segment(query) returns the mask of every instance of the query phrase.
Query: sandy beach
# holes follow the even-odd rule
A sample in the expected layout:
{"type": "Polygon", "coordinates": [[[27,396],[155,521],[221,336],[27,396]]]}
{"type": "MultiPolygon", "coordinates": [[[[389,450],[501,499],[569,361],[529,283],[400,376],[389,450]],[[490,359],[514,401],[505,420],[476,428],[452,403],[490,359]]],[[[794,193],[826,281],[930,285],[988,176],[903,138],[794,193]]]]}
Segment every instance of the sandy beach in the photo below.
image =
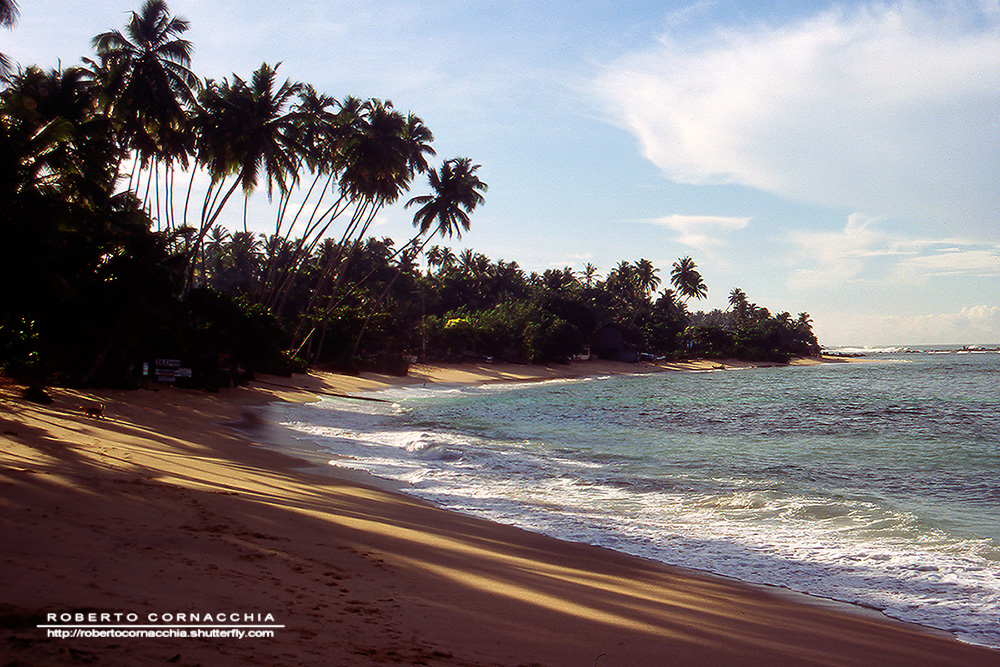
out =
{"type": "Polygon", "coordinates": [[[10,384],[0,387],[0,488],[1,665],[386,665],[546,666],[741,665],[1000,665],[1000,652],[964,644],[944,635],[868,613],[627,556],[601,548],[561,541],[453,513],[338,472],[300,447],[284,447],[282,430],[259,417],[270,402],[315,400],[322,393],[357,395],[394,384],[504,382],[636,372],[712,369],[721,364],[715,361],[657,366],[590,362],[554,367],[488,365],[415,366],[407,378],[316,373],[292,378],[261,377],[248,386],[214,394],[163,387],[156,391],[52,390],[52,405],[24,402],[10,384]],[[157,626],[199,625],[208,616],[213,623],[274,626],[272,637],[55,637],[45,625],[157,626]],[[79,407],[103,403],[103,418],[91,417],[79,407]]]}

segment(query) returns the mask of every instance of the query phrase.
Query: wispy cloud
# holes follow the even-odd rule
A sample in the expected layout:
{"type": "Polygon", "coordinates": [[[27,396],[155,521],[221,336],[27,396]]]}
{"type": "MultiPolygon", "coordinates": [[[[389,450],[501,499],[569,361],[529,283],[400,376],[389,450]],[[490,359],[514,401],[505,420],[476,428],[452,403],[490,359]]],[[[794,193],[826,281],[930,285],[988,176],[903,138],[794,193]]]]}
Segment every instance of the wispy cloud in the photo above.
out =
{"type": "Polygon", "coordinates": [[[665,20],[665,25],[671,28],[676,28],[687,24],[704,15],[711,9],[718,4],[718,0],[697,0],[697,1],[673,11],[668,14],[665,20]]]}
{"type": "Polygon", "coordinates": [[[648,221],[671,229],[678,233],[676,241],[682,244],[708,251],[725,243],[723,236],[730,232],[746,228],[750,221],[751,217],[736,217],[697,215],[685,215],[673,214],[648,221]]]}
{"type": "Polygon", "coordinates": [[[878,254],[885,254],[893,245],[889,236],[875,227],[877,219],[859,214],[851,214],[843,230],[835,231],[798,231],[790,234],[790,241],[797,247],[799,259],[803,266],[792,273],[789,282],[793,287],[819,287],[844,283],[855,279],[865,268],[867,259],[878,254]]]}
{"type": "Polygon", "coordinates": [[[914,341],[932,341],[939,344],[952,343],[956,341],[968,344],[995,344],[1000,342],[1000,306],[978,305],[962,308],[956,312],[913,316],[909,317],[885,316],[875,323],[878,328],[891,336],[886,340],[896,340],[910,345],[914,341]]]}
{"type": "Polygon", "coordinates": [[[841,231],[795,231],[788,236],[797,251],[791,261],[799,266],[791,274],[789,283],[796,287],[820,287],[865,280],[874,280],[881,283],[922,284],[933,278],[953,276],[984,277],[1000,277],[1000,245],[984,243],[965,238],[933,238],[888,232],[880,228],[880,219],[853,213],[841,231]]]}
{"type": "Polygon", "coordinates": [[[991,249],[950,249],[927,255],[907,258],[898,267],[899,274],[906,279],[924,280],[930,277],[956,276],[961,275],[975,277],[1000,277],[1000,248],[991,249]]]}
{"type": "Polygon", "coordinates": [[[744,27],[681,39],[670,33],[649,50],[630,54],[607,67],[593,85],[612,117],[638,138],[645,156],[676,181],[686,183],[737,183],[799,200],[891,217],[914,217],[993,238],[1000,237],[996,222],[1000,169],[1000,26],[994,3],[947,3],[947,10],[916,2],[863,6],[849,11],[835,8],[795,24],[744,27]]]}
{"type": "Polygon", "coordinates": [[[1000,306],[979,304],[948,312],[907,315],[903,316],[884,313],[870,313],[864,316],[855,313],[826,317],[822,327],[822,338],[831,344],[900,345],[937,345],[974,344],[988,345],[1000,343],[1000,306]]]}

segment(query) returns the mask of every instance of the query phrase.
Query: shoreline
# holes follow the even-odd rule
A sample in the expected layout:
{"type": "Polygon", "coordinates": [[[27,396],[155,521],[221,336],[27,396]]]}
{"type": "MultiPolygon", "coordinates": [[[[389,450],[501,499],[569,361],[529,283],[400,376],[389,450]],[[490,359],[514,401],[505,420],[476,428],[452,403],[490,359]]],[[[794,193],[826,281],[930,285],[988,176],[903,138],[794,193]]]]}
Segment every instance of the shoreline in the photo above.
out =
{"type": "MultiPolygon", "coordinates": [[[[618,375],[643,375],[678,372],[710,372],[825,364],[891,363],[886,360],[821,354],[819,358],[797,358],[786,364],[771,362],[756,363],[732,359],[719,360],[701,359],[667,363],[645,362],[636,363],[588,361],[553,367],[527,366],[507,364],[504,372],[483,372],[496,366],[489,364],[437,364],[423,369],[416,377],[397,378],[382,386],[365,387],[360,395],[327,394],[339,398],[370,400],[363,395],[369,392],[376,393],[398,387],[426,386],[432,384],[442,387],[471,387],[481,385],[508,383],[536,383],[601,379],[618,375]]],[[[675,567],[703,577],[714,578],[758,589],[771,595],[783,596],[794,602],[915,627],[931,634],[972,645],[1000,651],[994,647],[964,640],[945,630],[894,617],[876,607],[799,590],[781,584],[751,582],[691,565],[679,565],[603,546],[613,552],[668,567],[675,567]]],[[[315,443],[306,436],[268,420],[270,431],[265,444],[303,459],[337,477],[420,500],[444,510],[483,520],[478,515],[438,505],[435,501],[410,492],[406,483],[380,477],[363,470],[336,466],[337,455],[315,443]]],[[[485,519],[491,522],[559,540],[585,544],[589,543],[569,540],[508,523],[485,519]]]]}
{"type": "Polygon", "coordinates": [[[505,382],[598,376],[636,367],[625,364],[570,369],[535,367],[416,367],[411,377],[309,375],[265,380],[296,387],[259,386],[227,390],[217,395],[173,389],[135,392],[53,391],[56,403],[42,407],[6,398],[0,404],[3,438],[0,490],[6,539],[0,547],[0,572],[10,588],[0,603],[5,635],[0,655],[27,664],[69,664],[89,657],[109,665],[168,659],[178,664],[283,664],[578,665],[657,665],[668,655],[678,664],[996,664],[1000,652],[946,638],[931,630],[826,604],[823,599],[778,589],[770,591],[713,575],[660,564],[597,547],[558,540],[463,515],[341,475],[342,470],[260,442],[275,434],[252,415],[274,401],[314,400],[316,390],[356,394],[390,386],[439,382],[469,384],[470,376],[505,382]],[[79,609],[154,612],[210,611],[268,612],[285,626],[274,638],[236,642],[183,639],[51,639],[33,625],[40,613],[79,609]],[[103,398],[106,420],[87,419],[76,405],[103,398]]]}

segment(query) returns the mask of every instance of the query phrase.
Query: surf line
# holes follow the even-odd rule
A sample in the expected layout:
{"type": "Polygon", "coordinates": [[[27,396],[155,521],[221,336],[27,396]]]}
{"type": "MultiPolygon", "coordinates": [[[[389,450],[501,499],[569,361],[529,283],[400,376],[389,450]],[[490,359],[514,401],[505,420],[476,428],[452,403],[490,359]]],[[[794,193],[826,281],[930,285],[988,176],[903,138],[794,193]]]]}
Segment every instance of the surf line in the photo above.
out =
{"type": "Polygon", "coordinates": [[[302,392],[341,398],[373,402],[391,403],[392,401],[373,397],[353,395],[319,390],[313,389],[309,389],[262,380],[252,380],[256,383],[270,385],[296,391],[304,391],[302,392]]]}

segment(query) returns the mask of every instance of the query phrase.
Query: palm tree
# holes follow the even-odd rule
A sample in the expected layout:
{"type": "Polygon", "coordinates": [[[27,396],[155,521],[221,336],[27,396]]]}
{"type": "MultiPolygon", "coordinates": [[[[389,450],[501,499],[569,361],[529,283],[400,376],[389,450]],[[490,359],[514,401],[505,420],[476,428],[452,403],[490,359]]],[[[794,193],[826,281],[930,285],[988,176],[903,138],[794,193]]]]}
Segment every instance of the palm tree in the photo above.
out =
{"type": "Polygon", "coordinates": [[[341,189],[353,200],[368,200],[377,207],[395,202],[408,185],[420,162],[415,159],[422,152],[413,146],[407,133],[411,130],[410,121],[394,109],[390,101],[372,100],[365,105],[364,113],[357,117],[358,122],[351,128],[342,151],[343,169],[340,181],[341,189]]]}
{"type": "Polygon", "coordinates": [[[562,269],[549,269],[544,272],[541,277],[541,283],[548,289],[554,292],[564,292],[578,285],[579,281],[570,267],[562,269]]]}
{"type": "Polygon", "coordinates": [[[259,276],[261,260],[261,244],[259,239],[249,232],[237,232],[232,235],[227,252],[234,283],[231,288],[236,292],[249,295],[253,294],[256,282],[259,276]]]}
{"type": "Polygon", "coordinates": [[[222,272],[226,243],[230,236],[229,232],[221,225],[214,225],[208,235],[208,242],[203,248],[201,256],[202,271],[206,284],[216,286],[213,281],[217,281],[222,272]]]}
{"type": "MultiPolygon", "coordinates": [[[[215,223],[233,193],[240,185],[247,199],[257,187],[262,173],[267,182],[268,196],[272,196],[275,185],[283,195],[297,182],[300,150],[290,104],[302,85],[287,80],[280,86],[276,86],[276,68],[264,63],[253,74],[249,83],[234,74],[232,84],[227,80],[209,85],[202,100],[202,111],[197,122],[200,131],[199,160],[211,174],[212,182],[205,196],[199,228],[190,257],[196,257],[205,235],[215,223]],[[230,176],[236,177],[220,198],[226,179],[230,176]]],[[[244,205],[244,232],[247,232],[246,207],[244,205]]],[[[193,260],[190,272],[193,277],[193,260]]]]}
{"type": "MultiPolygon", "coordinates": [[[[17,20],[18,12],[17,3],[13,0],[0,0],[0,25],[9,28],[13,28],[17,20]]],[[[6,78],[10,70],[10,61],[4,54],[0,53],[0,77],[6,78]]]]}
{"type": "Polygon", "coordinates": [[[745,307],[747,303],[747,297],[744,291],[739,288],[734,288],[729,295],[728,304],[737,312],[739,312],[741,308],[745,307]]]}
{"type": "Polygon", "coordinates": [[[476,254],[474,250],[467,248],[460,253],[457,259],[457,262],[461,270],[466,276],[470,277],[474,275],[475,257],[476,254]]]}
{"type": "Polygon", "coordinates": [[[0,0],[0,26],[11,27],[16,23],[18,12],[17,3],[13,0],[0,0]]]}
{"type": "Polygon", "coordinates": [[[591,263],[588,262],[584,268],[583,275],[585,280],[585,284],[588,288],[592,287],[597,275],[597,267],[591,263]]]}
{"type": "Polygon", "coordinates": [[[12,131],[38,134],[30,143],[38,149],[58,130],[60,136],[45,148],[43,161],[32,160],[24,165],[33,164],[51,185],[57,184],[65,195],[85,200],[95,197],[104,198],[113,187],[116,173],[116,164],[110,129],[105,119],[95,112],[94,87],[82,68],[73,68],[45,72],[36,67],[28,67],[12,77],[2,95],[4,104],[3,112],[12,131]]]}
{"type": "MultiPolygon", "coordinates": [[[[384,205],[394,203],[408,187],[414,175],[426,168],[425,154],[435,154],[429,143],[434,137],[418,117],[411,114],[406,117],[394,109],[391,102],[374,99],[362,104],[344,105],[343,121],[337,136],[337,166],[341,169],[339,181],[340,196],[337,203],[328,212],[338,208],[341,201],[355,207],[341,238],[337,252],[333,253],[323,270],[320,282],[332,281],[335,287],[341,282],[368,228],[384,205]]],[[[325,311],[331,312],[336,305],[331,291],[325,311]]],[[[319,290],[316,290],[305,310],[313,310],[319,290]]],[[[317,232],[317,239],[325,232],[333,217],[317,232]]],[[[408,244],[400,248],[398,253],[408,248],[408,244]]],[[[302,332],[301,325],[294,338],[302,332]]]]}
{"type": "Polygon", "coordinates": [[[430,144],[433,140],[433,133],[424,125],[422,120],[411,112],[407,117],[403,135],[407,149],[407,156],[412,178],[413,172],[425,173],[429,167],[425,155],[436,155],[435,151],[430,144]]]}
{"type": "MultiPolygon", "coordinates": [[[[410,198],[405,207],[417,204],[421,205],[414,215],[413,225],[419,228],[418,234],[402,249],[416,246],[416,242],[424,235],[431,232],[415,252],[420,253],[435,233],[442,237],[455,235],[461,239],[461,231],[470,229],[470,213],[485,200],[482,193],[488,190],[488,186],[475,173],[481,166],[472,164],[469,158],[462,157],[446,160],[439,170],[430,169],[428,176],[433,193],[410,198]]],[[[370,310],[360,331],[353,353],[356,356],[369,321],[400,273],[398,271],[370,310]]],[[[488,259],[480,255],[485,263],[484,274],[490,265],[488,259]]]]}
{"type": "MultiPolygon", "coordinates": [[[[287,209],[291,200],[290,193],[282,193],[274,233],[293,245],[291,257],[279,270],[273,258],[268,258],[268,265],[258,301],[270,308],[280,310],[296,277],[304,270],[309,259],[334,221],[354,203],[357,212],[363,206],[350,198],[342,191],[337,195],[337,176],[344,166],[344,151],[348,140],[362,120],[366,105],[357,98],[349,97],[342,102],[316,92],[312,85],[304,84],[301,89],[298,103],[294,107],[290,116],[294,122],[299,164],[296,173],[304,166],[314,177],[288,225],[284,225],[287,209]],[[308,206],[312,210],[305,218],[303,230],[293,243],[290,237],[308,206]],[[332,204],[328,201],[324,209],[324,201],[328,193],[335,195],[332,204]]],[[[330,259],[325,273],[333,272],[343,254],[326,252],[322,256],[330,259]]],[[[349,224],[339,245],[342,249],[350,239],[353,230],[349,224]]]]}
{"type": "Polygon", "coordinates": [[[449,247],[444,247],[441,254],[440,261],[440,271],[445,272],[451,269],[457,263],[457,257],[449,247]]]}
{"type": "Polygon", "coordinates": [[[451,237],[453,233],[460,239],[462,230],[468,231],[470,227],[469,214],[485,200],[482,194],[488,189],[488,185],[480,180],[476,173],[481,165],[472,165],[470,158],[455,158],[444,162],[440,170],[430,170],[429,179],[433,194],[414,197],[407,202],[406,207],[416,204],[422,205],[414,214],[413,225],[419,227],[419,235],[425,234],[433,228],[435,232],[443,236],[451,237]]]}
{"type": "Polygon", "coordinates": [[[654,274],[659,272],[648,259],[641,259],[636,264],[636,278],[638,287],[647,298],[654,292],[661,282],[660,278],[654,274]]]}
{"type": "Polygon", "coordinates": [[[606,290],[622,303],[622,308],[634,309],[639,299],[638,282],[636,276],[636,269],[634,265],[623,260],[610,271],[604,284],[606,290]]]}
{"type": "Polygon", "coordinates": [[[189,68],[193,48],[190,42],[179,37],[190,28],[186,19],[170,16],[165,0],[147,0],[138,12],[133,12],[124,34],[116,30],[100,34],[92,40],[100,61],[95,73],[104,88],[106,110],[119,125],[123,135],[123,148],[127,151],[135,151],[142,167],[152,159],[165,158],[169,161],[178,157],[174,152],[181,143],[173,135],[182,131],[186,121],[186,107],[194,104],[198,79],[189,68]]]}
{"type": "Polygon", "coordinates": [[[22,313],[31,312],[33,302],[38,303],[39,287],[59,284],[61,264],[55,251],[65,241],[59,225],[77,221],[67,212],[72,209],[65,194],[76,171],[63,148],[75,140],[74,123],[60,117],[50,117],[38,108],[37,91],[28,81],[33,74],[46,78],[42,71],[33,68],[13,78],[9,86],[0,93],[0,202],[0,225],[5,239],[0,245],[0,276],[6,284],[21,286],[4,294],[4,307],[0,309],[0,329],[17,322],[22,313]]]}
{"type": "Polygon", "coordinates": [[[744,291],[739,288],[734,288],[731,292],[729,296],[728,302],[733,311],[738,322],[746,319],[751,311],[751,306],[744,291]]]}
{"type": "Polygon", "coordinates": [[[671,283],[680,295],[684,297],[685,302],[693,297],[699,300],[707,296],[707,288],[691,257],[687,256],[674,263],[671,275],[671,283]]]}
{"type": "Polygon", "coordinates": [[[676,297],[676,292],[672,289],[664,289],[661,293],[655,304],[655,308],[659,311],[670,316],[676,315],[683,316],[686,311],[686,307],[684,303],[678,301],[676,297]]]}
{"type": "Polygon", "coordinates": [[[430,274],[430,269],[437,267],[440,271],[444,264],[444,254],[447,248],[439,245],[434,245],[425,253],[428,270],[428,274],[430,274]]]}
{"type": "Polygon", "coordinates": [[[299,150],[296,134],[297,128],[289,110],[291,101],[301,88],[301,84],[287,80],[276,88],[277,68],[264,63],[253,74],[249,83],[234,74],[232,83],[211,84],[203,102],[206,114],[201,122],[214,124],[216,130],[207,134],[204,144],[204,161],[214,179],[218,180],[228,175],[235,175],[245,194],[249,195],[256,189],[263,170],[270,198],[276,185],[283,194],[296,182],[299,150]]]}
{"type": "Polygon", "coordinates": [[[497,261],[492,272],[493,278],[493,293],[508,294],[515,298],[521,298],[527,293],[526,281],[523,270],[520,268],[516,261],[508,262],[501,259],[497,261]]]}

